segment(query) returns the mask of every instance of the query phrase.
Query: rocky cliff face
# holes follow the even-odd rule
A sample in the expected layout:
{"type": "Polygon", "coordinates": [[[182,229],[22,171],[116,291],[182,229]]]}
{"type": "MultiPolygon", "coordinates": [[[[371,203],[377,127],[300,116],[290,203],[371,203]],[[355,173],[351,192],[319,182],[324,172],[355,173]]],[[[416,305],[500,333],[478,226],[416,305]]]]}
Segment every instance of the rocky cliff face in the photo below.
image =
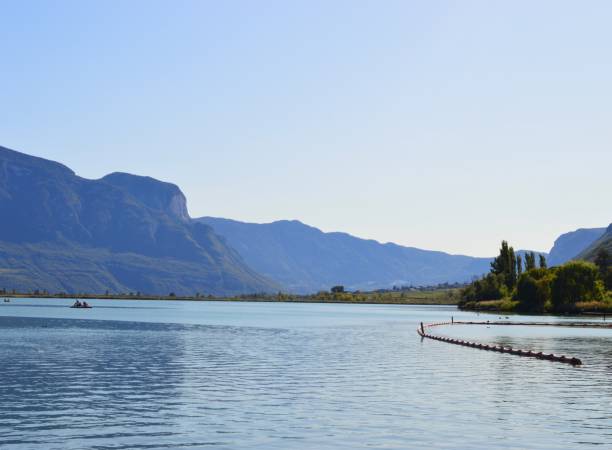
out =
{"type": "Polygon", "coordinates": [[[584,228],[563,234],[556,239],[552,248],[549,253],[548,261],[550,266],[560,265],[574,258],[583,251],[604,234],[606,228],[584,228]]]}
{"type": "Polygon", "coordinates": [[[150,177],[138,176],[125,173],[116,172],[103,177],[101,181],[124,190],[148,207],[175,218],[183,222],[189,222],[189,218],[185,196],[177,186],[173,184],[159,181],[150,177]]]}
{"type": "Polygon", "coordinates": [[[225,294],[277,290],[277,286],[249,268],[238,254],[206,225],[192,222],[188,216],[185,197],[177,186],[150,178],[121,173],[111,174],[99,180],[83,179],[63,165],[0,147],[0,279],[0,287],[22,289],[34,287],[45,289],[61,288],[67,291],[91,292],[93,288],[166,294],[170,292],[192,294],[199,292],[225,294]],[[71,258],[82,263],[76,267],[66,262],[71,258]],[[43,274],[46,282],[39,282],[43,274]]]}

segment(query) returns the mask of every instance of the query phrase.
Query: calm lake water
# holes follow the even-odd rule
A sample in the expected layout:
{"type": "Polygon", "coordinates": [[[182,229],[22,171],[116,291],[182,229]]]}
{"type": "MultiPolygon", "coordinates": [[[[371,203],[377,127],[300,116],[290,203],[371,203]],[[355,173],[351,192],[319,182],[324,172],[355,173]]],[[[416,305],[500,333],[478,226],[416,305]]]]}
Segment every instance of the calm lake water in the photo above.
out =
{"type": "MultiPolygon", "coordinates": [[[[93,300],[93,310],[68,309],[69,300],[16,299],[0,306],[0,447],[8,449],[353,449],[434,449],[543,449],[612,448],[612,330],[523,327],[454,326],[436,329],[436,333],[580,357],[586,365],[580,367],[472,349],[419,338],[415,331],[418,323],[457,319],[495,319],[499,317],[458,312],[454,307],[192,302],[125,301],[93,300]]],[[[514,320],[543,320],[523,316],[514,320]]]]}

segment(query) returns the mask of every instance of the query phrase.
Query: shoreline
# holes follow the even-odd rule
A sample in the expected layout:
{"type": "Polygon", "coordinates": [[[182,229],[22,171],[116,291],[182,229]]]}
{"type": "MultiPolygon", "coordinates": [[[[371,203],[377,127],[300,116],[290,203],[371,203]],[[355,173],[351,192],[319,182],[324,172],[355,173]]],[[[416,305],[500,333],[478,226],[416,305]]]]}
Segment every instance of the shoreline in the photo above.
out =
{"type": "Polygon", "coordinates": [[[91,294],[74,296],[70,295],[41,295],[19,294],[2,294],[0,298],[19,299],[34,299],[55,300],[59,299],[68,300],[80,299],[89,300],[103,300],[164,301],[216,302],[230,302],[263,303],[322,304],[359,304],[382,305],[410,305],[433,306],[452,306],[457,307],[457,303],[442,302],[428,299],[423,297],[419,298],[415,297],[401,300],[347,300],[331,299],[327,300],[312,298],[285,298],[281,299],[269,298],[259,298],[253,297],[247,298],[225,297],[192,297],[174,296],[170,297],[166,296],[117,296],[95,295],[91,294]]]}
{"type": "Polygon", "coordinates": [[[477,302],[462,305],[458,304],[457,306],[459,310],[480,313],[505,314],[530,315],[539,316],[612,316],[612,307],[608,305],[597,305],[593,310],[586,307],[582,307],[578,302],[576,309],[572,310],[555,312],[548,310],[541,312],[517,311],[515,304],[513,308],[503,307],[505,300],[489,301],[477,302]]]}
{"type": "Polygon", "coordinates": [[[177,296],[173,297],[161,296],[98,296],[93,294],[76,296],[60,295],[5,294],[0,296],[0,298],[18,299],[67,300],[81,299],[92,300],[166,301],[210,302],[247,303],[277,303],[300,304],[339,304],[388,305],[421,306],[445,306],[454,307],[459,311],[490,315],[509,314],[515,316],[572,317],[601,317],[612,316],[611,312],[591,311],[584,311],[572,313],[554,313],[550,312],[538,313],[526,313],[488,309],[478,309],[460,308],[458,303],[438,302],[425,298],[411,298],[400,301],[384,300],[375,301],[371,300],[326,300],[311,298],[285,298],[281,299],[267,298],[245,298],[223,297],[187,297],[177,296]]]}

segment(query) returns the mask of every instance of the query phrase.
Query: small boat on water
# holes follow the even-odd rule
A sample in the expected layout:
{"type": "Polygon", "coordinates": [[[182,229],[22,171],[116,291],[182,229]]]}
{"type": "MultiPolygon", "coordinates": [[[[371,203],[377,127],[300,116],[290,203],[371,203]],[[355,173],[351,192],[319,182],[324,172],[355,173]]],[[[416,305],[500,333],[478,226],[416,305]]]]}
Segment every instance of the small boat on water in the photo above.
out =
{"type": "Polygon", "coordinates": [[[10,299],[9,298],[5,298],[4,301],[4,303],[9,303],[10,301],[10,299]]]}
{"type": "Polygon", "coordinates": [[[90,305],[85,301],[81,302],[78,300],[74,301],[76,302],[69,308],[89,309],[93,307],[90,305]]]}

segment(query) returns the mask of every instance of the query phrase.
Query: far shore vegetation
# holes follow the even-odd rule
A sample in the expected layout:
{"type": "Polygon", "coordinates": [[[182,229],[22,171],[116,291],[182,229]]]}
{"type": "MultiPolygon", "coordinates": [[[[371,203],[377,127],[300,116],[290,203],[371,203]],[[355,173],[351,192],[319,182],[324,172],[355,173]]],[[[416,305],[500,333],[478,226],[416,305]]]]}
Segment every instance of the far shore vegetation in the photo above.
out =
{"type": "Polygon", "coordinates": [[[600,250],[593,263],[579,260],[573,260],[556,267],[548,267],[544,255],[537,255],[532,252],[524,254],[524,260],[507,242],[503,241],[498,255],[491,264],[491,272],[462,289],[458,306],[462,309],[470,310],[515,312],[536,314],[547,313],[566,314],[595,313],[612,313],[612,270],[610,254],[604,249],[600,250]]]}
{"type": "Polygon", "coordinates": [[[498,257],[493,260],[489,273],[469,284],[445,283],[434,286],[402,286],[372,291],[349,291],[339,284],[328,290],[306,295],[297,295],[280,292],[272,294],[266,293],[256,293],[233,296],[217,296],[209,294],[179,295],[171,292],[166,295],[154,295],[138,292],[114,293],[52,293],[42,290],[28,292],[0,289],[0,297],[108,299],[147,300],[228,301],[247,302],[334,303],[450,305],[457,305],[461,309],[468,310],[538,314],[550,313],[555,314],[612,313],[612,268],[610,254],[603,248],[597,255],[594,263],[577,260],[570,261],[560,266],[548,268],[545,256],[529,252],[521,256],[503,240],[498,257]]]}
{"type": "Polygon", "coordinates": [[[329,290],[307,295],[296,295],[279,292],[274,294],[259,293],[247,294],[236,296],[216,296],[198,293],[191,296],[177,295],[173,293],[166,295],[150,295],[139,292],[119,293],[106,292],[102,294],[90,293],[50,293],[46,291],[20,292],[9,290],[0,289],[0,297],[25,298],[64,298],[97,299],[157,300],[219,301],[316,303],[352,303],[375,304],[410,304],[433,305],[455,305],[459,301],[461,289],[466,285],[457,283],[453,284],[444,283],[434,286],[419,287],[409,286],[395,287],[391,289],[383,289],[372,291],[346,291],[343,286],[334,286],[329,290]]]}

